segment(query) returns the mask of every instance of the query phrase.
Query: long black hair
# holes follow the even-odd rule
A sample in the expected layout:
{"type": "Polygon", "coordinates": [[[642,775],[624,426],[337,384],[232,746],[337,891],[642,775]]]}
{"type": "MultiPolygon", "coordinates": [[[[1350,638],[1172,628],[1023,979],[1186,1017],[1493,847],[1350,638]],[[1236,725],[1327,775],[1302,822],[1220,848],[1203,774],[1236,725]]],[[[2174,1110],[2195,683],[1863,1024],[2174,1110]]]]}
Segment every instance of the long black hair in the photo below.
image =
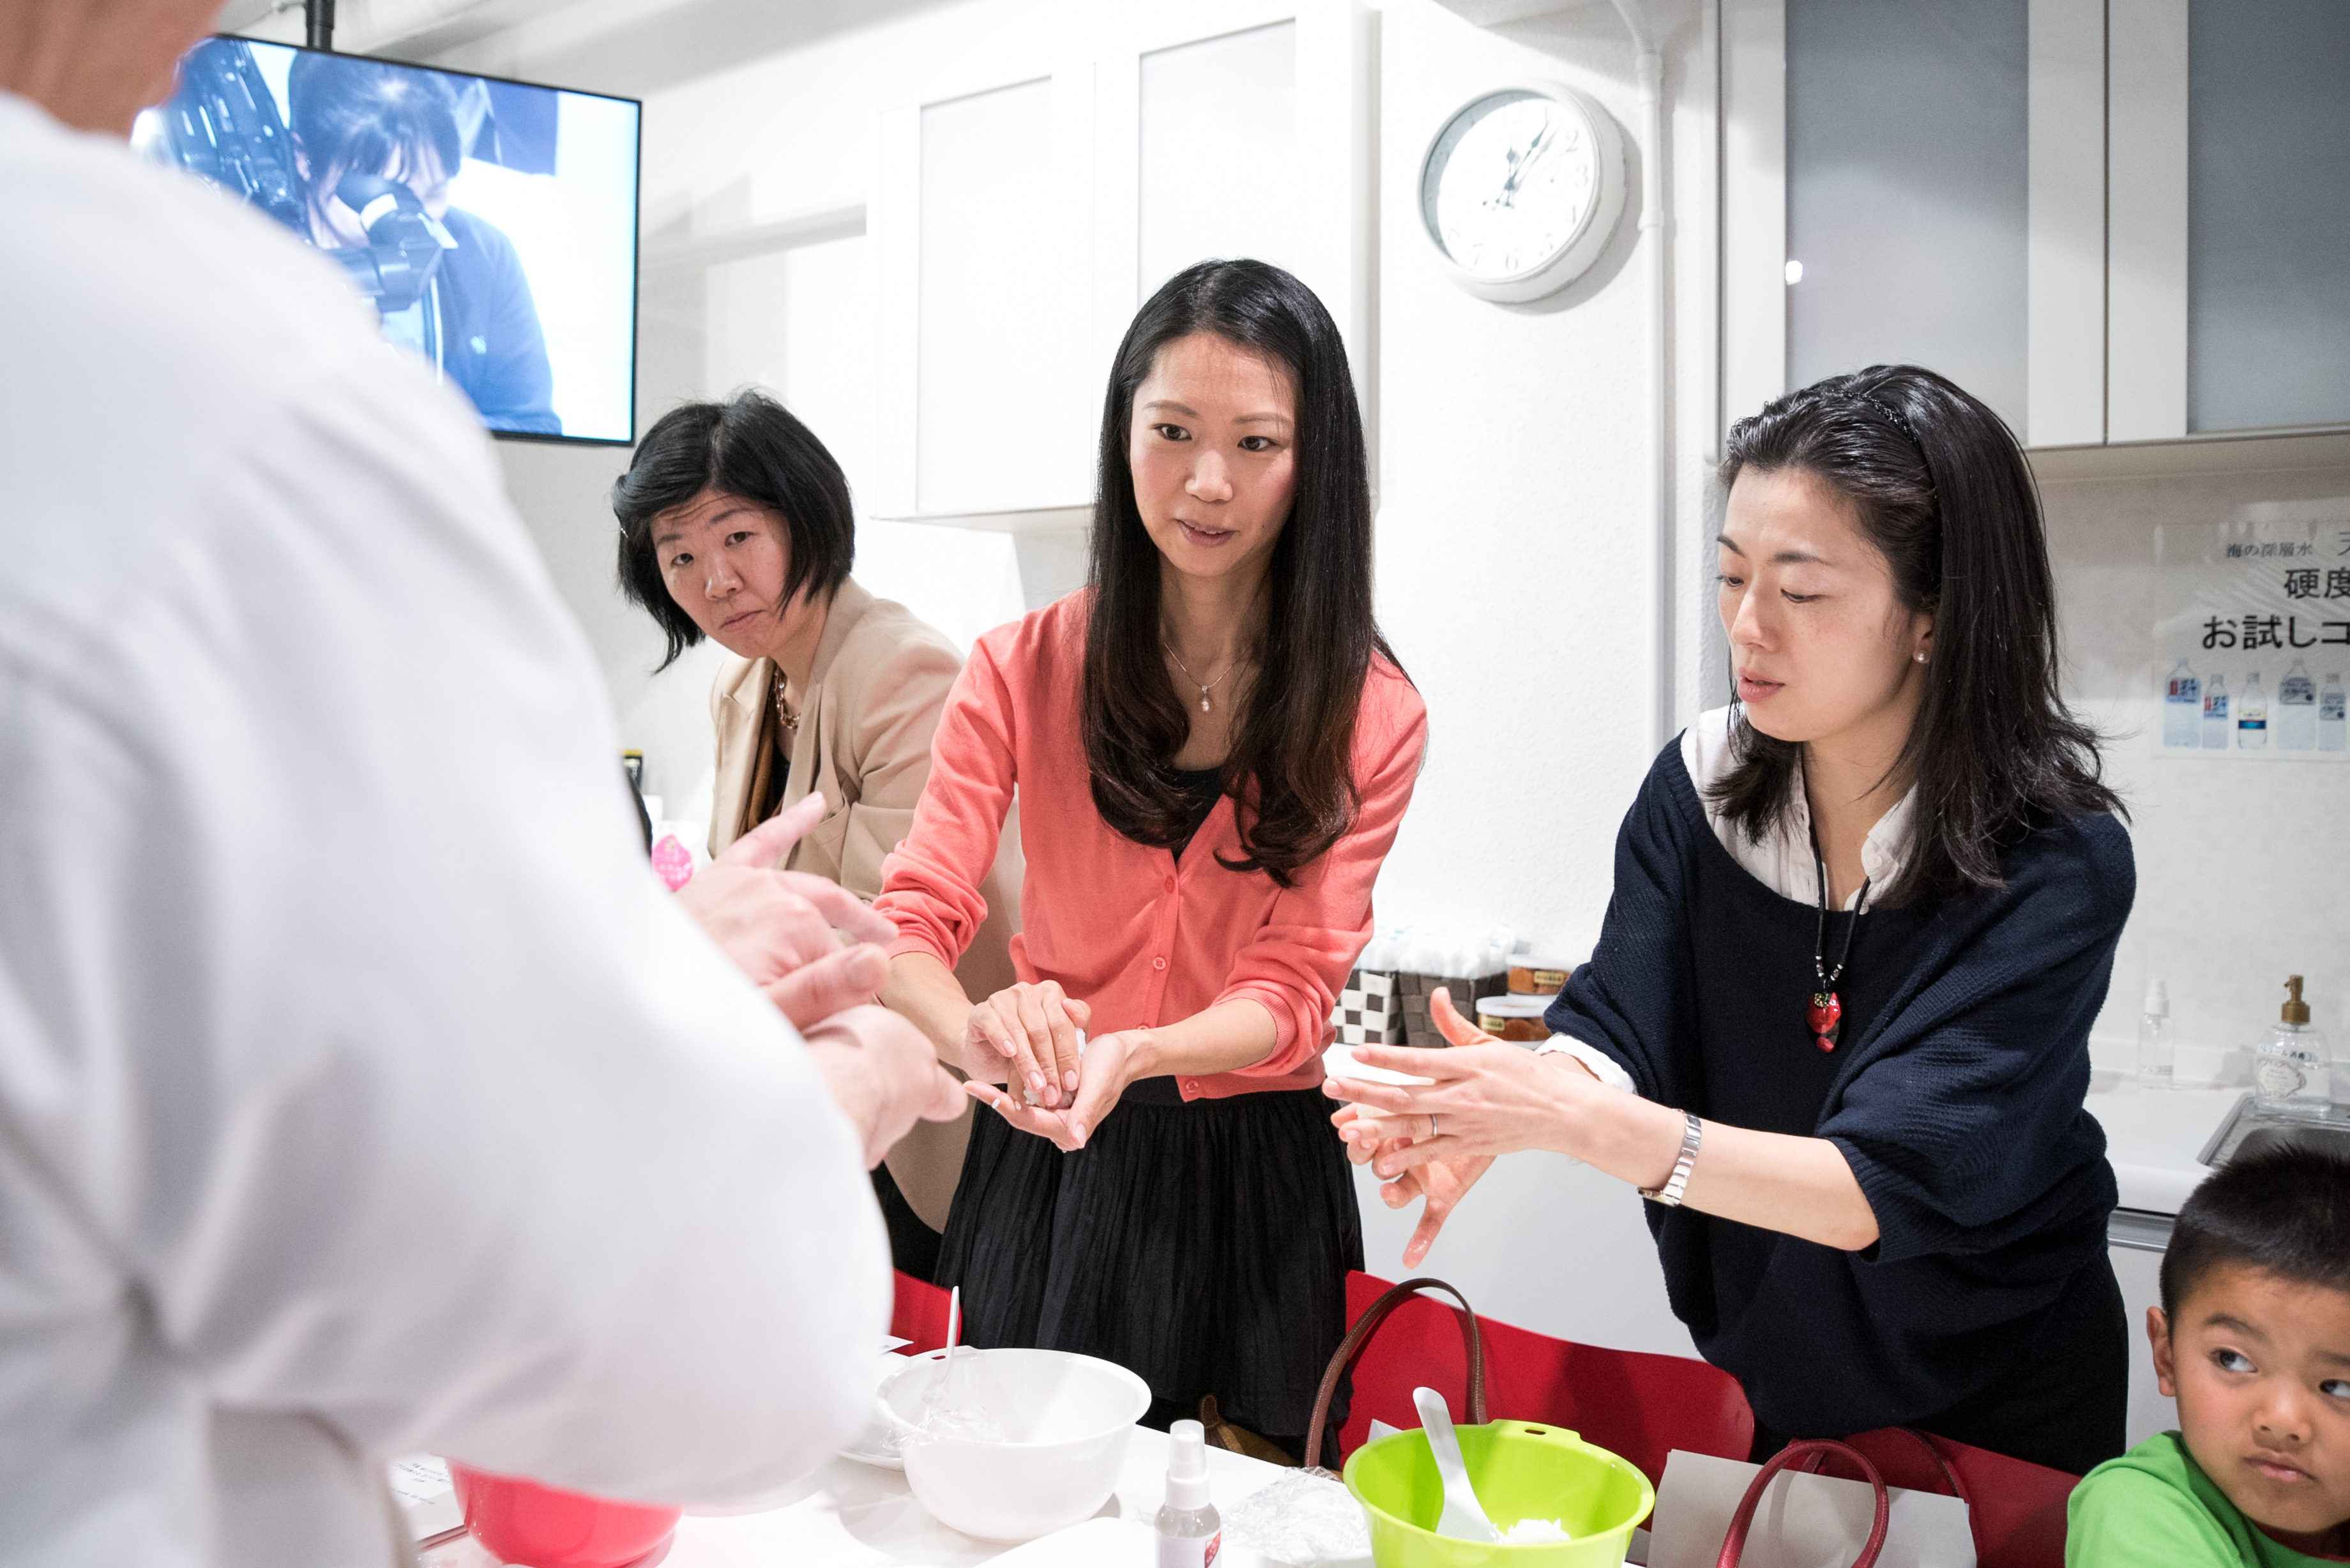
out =
{"type": "MultiPolygon", "coordinates": [[[[1863,535],[1887,559],[1899,604],[1936,618],[1923,701],[1891,774],[1915,780],[1914,847],[1885,903],[1937,898],[2002,886],[1998,857],[2027,832],[2053,818],[2120,809],[2118,796],[2102,782],[2097,733],[2072,715],[2061,698],[2054,583],[2036,487],[2015,436],[1989,407],[1938,374],[1908,365],[1874,367],[1789,393],[1732,427],[1720,475],[1726,490],[1742,471],[1807,472],[1852,503],[1863,535]]],[[[1733,698],[1733,768],[1711,789],[1711,797],[1750,837],[1758,841],[1790,815],[1801,746],[1757,732],[1733,698]]]]}
{"type": "Polygon", "coordinates": [[[624,595],[650,613],[667,638],[661,670],[703,639],[701,628],[670,593],[652,540],[659,515],[691,501],[705,490],[715,490],[777,509],[785,519],[789,560],[781,598],[787,603],[806,588],[817,598],[830,598],[851,570],[855,551],[855,523],[849,487],[837,461],[812,431],[775,400],[756,389],[744,389],[722,401],[688,401],[667,412],[647,431],[609,496],[619,524],[618,576],[624,595]]]}
{"type": "Polygon", "coordinates": [[[1222,785],[1241,805],[1242,858],[1220,863],[1235,871],[1264,870],[1283,887],[1350,828],[1361,803],[1350,764],[1357,714],[1374,656],[1396,662],[1377,625],[1372,598],[1372,521],[1366,443],[1340,332],[1316,296],[1287,271],[1257,260],[1202,261],[1170,278],[1139,311],[1117,354],[1104,405],[1089,576],[1091,598],[1083,674],[1082,725],[1094,802],[1111,827],[1139,843],[1168,847],[1184,838],[1191,819],[1170,763],[1189,738],[1190,715],[1165,672],[1160,614],[1161,556],[1146,531],[1136,499],[1128,448],[1134,398],[1164,345],[1194,333],[1211,333],[1282,368],[1295,395],[1295,483],[1291,512],[1271,553],[1255,680],[1244,691],[1222,785]]]}

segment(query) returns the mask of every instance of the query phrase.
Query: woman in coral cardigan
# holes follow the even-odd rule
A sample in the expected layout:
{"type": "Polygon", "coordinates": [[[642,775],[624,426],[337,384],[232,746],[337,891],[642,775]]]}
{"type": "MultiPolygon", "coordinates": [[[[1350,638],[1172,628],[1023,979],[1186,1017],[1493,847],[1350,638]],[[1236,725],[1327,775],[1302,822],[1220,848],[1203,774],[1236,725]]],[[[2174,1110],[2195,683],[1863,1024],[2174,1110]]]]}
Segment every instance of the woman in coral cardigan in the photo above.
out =
{"type": "Polygon", "coordinates": [[[1371,514],[1360,420],[1338,331],[1314,294],[1277,267],[1244,261],[1201,264],[1172,279],[1139,312],[1118,353],[1106,402],[1089,587],[979,640],[946,705],[929,782],[875,907],[899,926],[886,1002],[921,1025],[997,1116],[976,1126],[943,1243],[938,1282],[962,1285],[971,1343],[1064,1348],[1118,1361],[1151,1384],[1153,1425],[1192,1414],[1212,1394],[1230,1420],[1301,1449],[1318,1378],[1344,1330],[1344,1275],[1361,1260],[1358,1217],[1346,1158],[1315,1090],[1335,996],[1371,929],[1371,890],[1420,766],[1425,711],[1378,631],[1371,601],[1371,514]],[[978,894],[1016,789],[1026,870],[1013,987],[973,1000],[950,971],[988,911],[978,894]]]}

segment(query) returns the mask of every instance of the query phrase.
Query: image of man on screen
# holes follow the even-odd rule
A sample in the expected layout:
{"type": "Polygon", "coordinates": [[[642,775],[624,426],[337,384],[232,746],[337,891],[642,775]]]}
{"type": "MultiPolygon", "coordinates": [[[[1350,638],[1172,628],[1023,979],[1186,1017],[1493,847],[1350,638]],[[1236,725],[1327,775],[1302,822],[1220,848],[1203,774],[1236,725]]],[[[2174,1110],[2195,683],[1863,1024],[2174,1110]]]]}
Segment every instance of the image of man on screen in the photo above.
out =
{"type": "Polygon", "coordinates": [[[424,358],[466,395],[486,423],[497,431],[554,435],[563,431],[552,404],[553,380],[542,327],[525,271],[513,244],[498,227],[450,202],[450,181],[463,161],[463,149],[452,97],[440,76],[359,58],[304,52],[292,63],[287,86],[289,129],[305,194],[309,239],[324,250],[358,250],[379,242],[340,193],[348,174],[370,174],[408,188],[444,236],[438,262],[420,296],[404,303],[378,299],[388,337],[424,358]]]}

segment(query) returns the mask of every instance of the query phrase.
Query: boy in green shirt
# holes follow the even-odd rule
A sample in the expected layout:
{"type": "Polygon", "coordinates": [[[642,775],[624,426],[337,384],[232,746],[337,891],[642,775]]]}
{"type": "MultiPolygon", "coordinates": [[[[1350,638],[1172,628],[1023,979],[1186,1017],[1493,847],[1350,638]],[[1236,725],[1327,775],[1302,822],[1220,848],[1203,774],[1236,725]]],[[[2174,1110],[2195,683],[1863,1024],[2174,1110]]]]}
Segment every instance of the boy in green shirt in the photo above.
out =
{"type": "Polygon", "coordinates": [[[2176,1399],[2180,1430],[2160,1434],[2089,1472],[2071,1496],[2066,1568],[2301,1568],[2307,1564],[2350,1562],[2350,1159],[2294,1147],[2234,1163],[2205,1180],[2182,1208],[2160,1271],[2162,1306],[2149,1310],[2147,1326],[2161,1391],[2176,1399]]]}

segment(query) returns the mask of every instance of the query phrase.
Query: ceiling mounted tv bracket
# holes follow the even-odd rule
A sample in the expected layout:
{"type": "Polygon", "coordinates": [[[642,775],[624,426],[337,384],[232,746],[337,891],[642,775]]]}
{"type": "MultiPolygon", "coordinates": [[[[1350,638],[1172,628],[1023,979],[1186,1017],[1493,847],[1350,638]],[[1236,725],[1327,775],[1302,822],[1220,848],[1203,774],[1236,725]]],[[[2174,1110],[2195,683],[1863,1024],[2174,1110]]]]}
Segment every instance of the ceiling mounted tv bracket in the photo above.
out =
{"type": "Polygon", "coordinates": [[[335,0],[304,0],[307,46],[312,49],[328,51],[332,49],[332,37],[335,23],[335,0]]]}

